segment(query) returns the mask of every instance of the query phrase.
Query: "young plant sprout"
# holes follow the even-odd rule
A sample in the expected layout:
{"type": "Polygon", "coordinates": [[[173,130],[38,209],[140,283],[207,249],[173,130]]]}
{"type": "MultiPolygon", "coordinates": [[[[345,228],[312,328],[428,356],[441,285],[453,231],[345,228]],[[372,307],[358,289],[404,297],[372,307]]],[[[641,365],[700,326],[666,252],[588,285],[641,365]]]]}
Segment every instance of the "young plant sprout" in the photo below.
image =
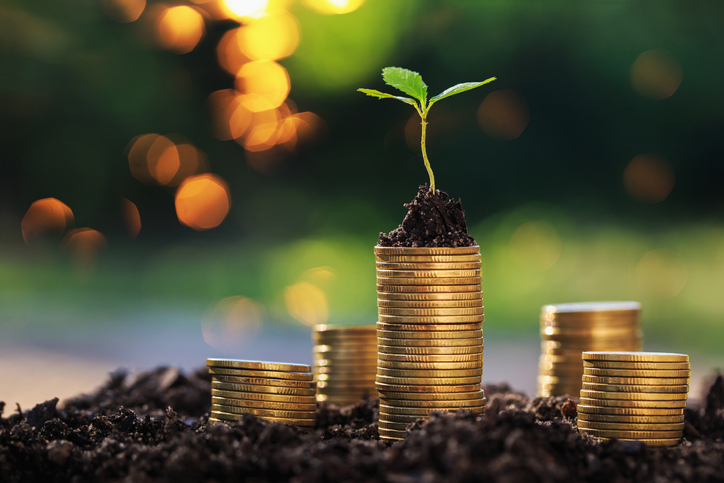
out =
{"type": "Polygon", "coordinates": [[[427,117],[430,109],[434,103],[447,97],[473,89],[496,80],[495,76],[481,82],[471,82],[458,84],[427,100],[427,87],[419,73],[398,67],[387,67],[382,70],[383,81],[387,84],[413,97],[403,97],[385,93],[376,90],[360,88],[359,91],[373,97],[397,99],[413,106],[421,118],[422,123],[421,142],[422,157],[430,179],[430,189],[435,194],[435,181],[426,150],[426,137],[427,117]]]}

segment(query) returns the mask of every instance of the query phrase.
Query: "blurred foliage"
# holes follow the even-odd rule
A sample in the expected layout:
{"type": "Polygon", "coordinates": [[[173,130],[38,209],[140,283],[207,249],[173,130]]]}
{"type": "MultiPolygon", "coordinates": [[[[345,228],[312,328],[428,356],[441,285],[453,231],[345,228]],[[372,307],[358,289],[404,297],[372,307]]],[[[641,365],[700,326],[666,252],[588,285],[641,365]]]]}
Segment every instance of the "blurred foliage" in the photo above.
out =
{"type": "Polygon", "coordinates": [[[7,0],[0,8],[0,292],[5,320],[19,327],[30,318],[62,324],[100,316],[111,305],[116,313],[165,304],[171,309],[202,311],[213,300],[238,294],[260,300],[267,308],[269,320],[290,320],[284,297],[286,287],[310,280],[326,293],[330,321],[374,321],[374,268],[371,251],[378,232],[392,230],[404,215],[403,205],[427,177],[418,148],[405,140],[414,125],[406,108],[393,103],[373,104],[354,90],[361,86],[380,88],[379,71],[386,64],[419,70],[434,93],[455,82],[499,77],[491,90],[451,100],[430,117],[428,145],[439,187],[464,201],[471,231],[482,246],[487,325],[535,330],[539,308],[543,303],[606,299],[640,299],[644,304],[645,330],[655,335],[712,344],[724,334],[718,294],[724,286],[724,226],[722,215],[724,65],[723,4],[719,2],[504,2],[367,0],[358,10],[342,15],[323,15],[295,1],[290,7],[300,24],[301,41],[294,55],[279,62],[289,70],[292,98],[300,111],[312,111],[326,121],[327,135],[319,143],[284,158],[263,174],[249,165],[242,146],[214,138],[206,99],[214,91],[233,88],[234,78],[218,66],[215,46],[234,21],[206,22],[206,35],[191,53],[179,55],[158,48],[146,13],[133,23],[117,24],[93,0],[7,0]],[[174,207],[174,188],[142,184],[130,175],[126,148],[132,137],[151,132],[181,136],[208,154],[211,171],[227,180],[232,200],[231,212],[219,228],[199,234],[178,223],[174,207]],[[73,209],[76,225],[93,227],[107,235],[109,247],[90,271],[79,271],[55,240],[24,244],[19,223],[32,201],[55,196],[73,209]],[[680,61],[683,80],[672,97],[653,101],[632,88],[630,70],[641,52],[663,48],[680,61]],[[676,184],[661,203],[641,203],[625,191],[623,172],[634,156],[652,152],[670,162],[676,184]],[[477,117],[480,104],[490,91],[508,89],[521,98],[531,117],[517,138],[500,141],[481,132],[477,117]],[[135,242],[124,234],[122,197],[137,204],[143,226],[135,242]]]}

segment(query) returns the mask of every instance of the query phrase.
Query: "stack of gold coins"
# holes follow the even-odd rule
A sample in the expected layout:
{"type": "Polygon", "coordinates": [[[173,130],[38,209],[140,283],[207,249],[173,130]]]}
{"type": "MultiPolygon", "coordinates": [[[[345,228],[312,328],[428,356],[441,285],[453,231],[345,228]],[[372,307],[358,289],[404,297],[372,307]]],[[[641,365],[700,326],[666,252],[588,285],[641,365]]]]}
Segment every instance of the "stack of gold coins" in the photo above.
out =
{"type": "Polygon", "coordinates": [[[377,398],[377,392],[374,386],[377,361],[377,346],[375,326],[316,325],[313,330],[314,354],[313,371],[317,384],[317,401],[341,405],[352,405],[366,397],[377,398]]]}
{"type": "Polygon", "coordinates": [[[684,414],[689,386],[690,368],[688,355],[667,353],[637,352],[584,352],[582,356],[584,368],[578,411],[578,428],[580,432],[604,439],[618,439],[624,441],[641,441],[653,446],[673,446],[679,444],[683,436],[684,414]]]}
{"type": "Polygon", "coordinates": [[[453,411],[462,408],[483,414],[486,400],[480,383],[483,370],[483,338],[482,323],[484,319],[480,252],[478,246],[453,248],[399,248],[375,247],[379,320],[377,325],[378,363],[376,386],[380,396],[379,436],[383,439],[404,439],[407,424],[434,411],[453,411]]]}
{"type": "Polygon", "coordinates": [[[641,351],[643,337],[640,327],[641,304],[637,302],[585,302],[542,306],[540,321],[540,332],[542,343],[538,381],[538,396],[543,397],[565,395],[576,396],[580,390],[583,371],[580,354],[585,351],[641,351]]]}
{"type": "Polygon", "coordinates": [[[306,365],[208,358],[207,363],[212,379],[211,388],[212,404],[210,421],[216,422],[223,421],[229,422],[241,419],[244,414],[252,414],[269,421],[306,427],[314,427],[316,422],[316,403],[315,399],[316,387],[310,366],[306,365]]]}

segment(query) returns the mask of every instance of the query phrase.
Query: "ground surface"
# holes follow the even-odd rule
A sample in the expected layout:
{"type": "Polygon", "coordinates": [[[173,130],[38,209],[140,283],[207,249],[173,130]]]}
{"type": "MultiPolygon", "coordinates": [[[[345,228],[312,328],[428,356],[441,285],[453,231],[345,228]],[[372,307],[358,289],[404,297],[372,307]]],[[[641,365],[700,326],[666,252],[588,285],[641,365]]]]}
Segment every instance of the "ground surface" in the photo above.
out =
{"type": "Polygon", "coordinates": [[[598,442],[575,432],[575,403],[565,398],[529,399],[502,386],[487,386],[488,408],[484,418],[467,413],[433,415],[427,422],[411,424],[406,440],[392,444],[376,440],[377,401],[363,401],[350,408],[319,405],[317,429],[310,434],[293,427],[265,422],[250,416],[234,426],[206,423],[210,402],[210,382],[205,368],[187,377],[175,368],[163,368],[133,376],[117,374],[98,392],[68,401],[62,410],[56,409],[57,400],[46,402],[29,411],[0,418],[0,481],[170,481],[385,481],[397,483],[424,481],[539,481],[543,482],[576,481],[609,482],[638,481],[724,481],[724,377],[717,378],[700,410],[687,409],[686,442],[674,449],[654,449],[638,443],[598,442]]]}

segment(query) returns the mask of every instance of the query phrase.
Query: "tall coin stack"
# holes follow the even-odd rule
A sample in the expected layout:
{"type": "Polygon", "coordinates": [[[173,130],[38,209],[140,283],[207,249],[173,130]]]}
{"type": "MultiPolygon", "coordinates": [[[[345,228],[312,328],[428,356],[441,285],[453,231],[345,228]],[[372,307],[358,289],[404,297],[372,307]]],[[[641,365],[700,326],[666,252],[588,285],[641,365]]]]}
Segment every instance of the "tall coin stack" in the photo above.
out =
{"type": "Polygon", "coordinates": [[[214,422],[239,420],[246,414],[253,414],[265,420],[305,427],[314,427],[316,422],[316,387],[311,370],[311,366],[306,365],[208,358],[207,363],[212,379],[211,388],[212,404],[210,421],[214,422]]]}
{"type": "Polygon", "coordinates": [[[585,351],[641,351],[643,337],[640,327],[641,304],[637,302],[587,302],[550,305],[543,306],[540,317],[541,353],[539,364],[538,389],[538,396],[543,397],[565,395],[577,395],[581,388],[583,369],[581,354],[585,351]]]}
{"type": "Polygon", "coordinates": [[[377,275],[378,311],[377,335],[378,355],[376,386],[380,396],[379,436],[383,439],[404,439],[407,424],[434,411],[453,411],[462,408],[483,414],[486,402],[481,385],[483,369],[483,337],[482,324],[484,317],[480,253],[478,246],[451,248],[394,248],[377,246],[375,250],[377,275]]]}
{"type": "Polygon", "coordinates": [[[579,432],[605,439],[615,438],[624,441],[641,441],[653,446],[674,446],[679,444],[683,436],[684,414],[689,386],[690,367],[688,355],[665,353],[627,352],[584,352],[582,356],[584,367],[583,381],[578,408],[578,426],[579,432]]]}
{"type": "Polygon", "coordinates": [[[377,346],[375,326],[316,325],[312,333],[314,345],[313,350],[314,358],[313,367],[314,377],[317,384],[317,401],[345,406],[357,403],[364,397],[377,398],[377,392],[374,386],[377,362],[377,346]]]}

